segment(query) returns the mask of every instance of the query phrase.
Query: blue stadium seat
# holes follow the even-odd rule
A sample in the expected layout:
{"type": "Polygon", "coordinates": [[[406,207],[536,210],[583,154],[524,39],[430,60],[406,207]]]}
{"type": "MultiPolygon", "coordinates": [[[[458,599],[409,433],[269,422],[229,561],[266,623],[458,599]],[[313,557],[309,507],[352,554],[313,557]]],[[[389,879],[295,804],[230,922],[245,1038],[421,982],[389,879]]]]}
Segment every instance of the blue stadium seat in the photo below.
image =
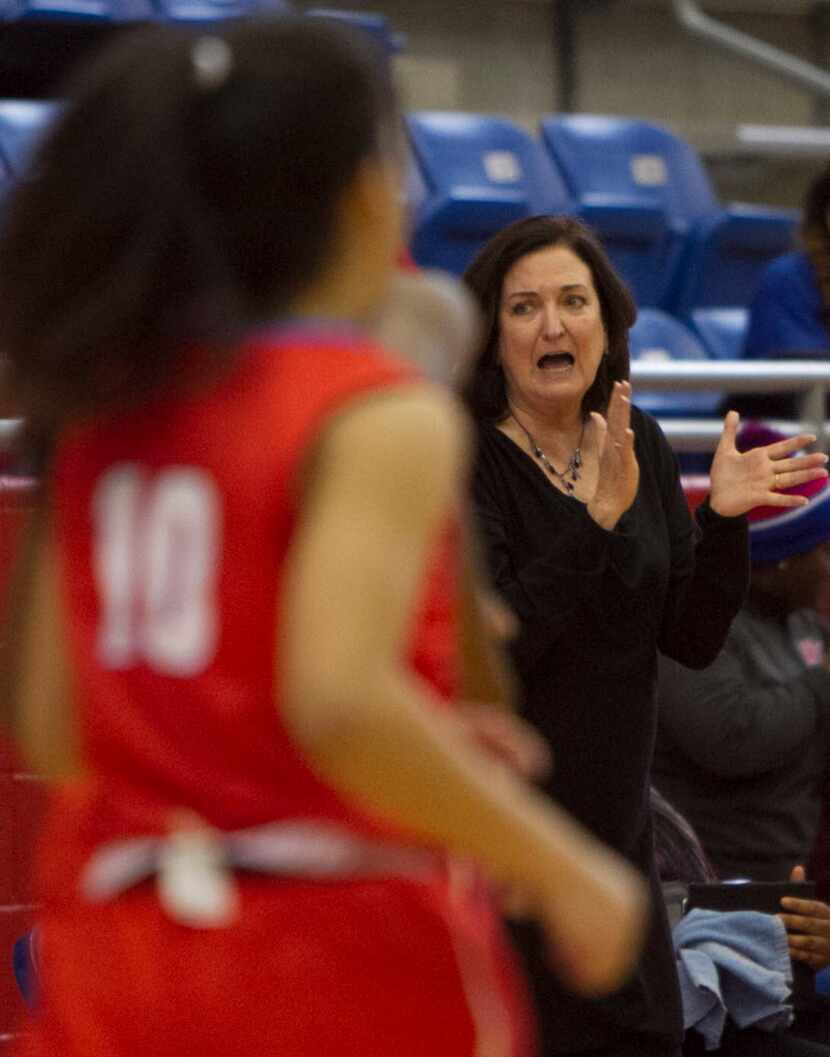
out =
{"type": "Polygon", "coordinates": [[[1,0],[0,5],[0,19],[7,21],[25,20],[107,24],[120,22],[149,20],[155,17],[152,0],[1,0]]]}
{"type": "Polygon", "coordinates": [[[262,11],[278,13],[292,9],[287,0],[0,0],[0,20],[7,21],[26,20],[71,22],[113,23],[161,20],[194,23],[214,23],[230,18],[242,17],[262,11]]]}
{"type": "Polygon", "coordinates": [[[392,30],[388,19],[384,15],[359,12],[347,12],[335,9],[322,7],[310,9],[305,13],[309,16],[330,18],[364,30],[372,36],[390,56],[404,49],[405,39],[403,35],[392,30]]]}
{"type": "Polygon", "coordinates": [[[678,316],[689,317],[696,309],[726,306],[748,307],[765,266],[772,260],[792,249],[798,218],[798,211],[742,204],[731,204],[718,214],[705,218],[690,228],[684,253],[679,263],[667,304],[678,316]]]}
{"type": "Polygon", "coordinates": [[[60,108],[60,103],[43,101],[0,100],[0,161],[6,174],[13,179],[19,179],[25,175],[31,154],[48,125],[60,108]]]}
{"type": "Polygon", "coordinates": [[[580,203],[580,214],[595,225],[608,244],[612,257],[630,281],[641,304],[657,305],[681,317],[689,317],[696,308],[748,306],[764,264],[790,247],[797,217],[796,211],[737,204],[723,208],[696,151],[664,127],[636,119],[583,115],[548,118],[542,122],[543,138],[580,203]],[[663,213],[667,229],[661,242],[656,220],[638,219],[635,209],[648,207],[663,213]],[[635,239],[638,225],[642,233],[639,251],[625,244],[626,230],[635,239]],[[604,217],[603,210],[612,212],[611,218],[604,217]]]}
{"type": "Polygon", "coordinates": [[[670,227],[669,195],[672,189],[666,166],[653,149],[646,124],[625,119],[592,115],[546,117],[540,124],[542,140],[576,202],[579,216],[596,231],[615,265],[627,281],[639,305],[656,306],[666,294],[668,276],[680,250],[680,240],[670,227]]]}
{"type": "MultiPolygon", "coordinates": [[[[228,19],[241,18],[261,13],[283,13],[291,9],[290,4],[278,0],[204,0],[149,0],[155,12],[154,17],[161,20],[193,24],[209,24],[223,21],[228,19]]],[[[139,0],[129,0],[129,2],[139,2],[139,0]]]]}
{"type": "Polygon", "coordinates": [[[511,222],[534,214],[572,212],[572,204],[562,181],[534,138],[509,120],[476,114],[422,112],[409,115],[407,121],[413,155],[420,170],[424,194],[413,214],[412,251],[417,263],[461,274],[478,249],[491,236],[511,222]]]}
{"type": "MultiPolygon", "coordinates": [[[[661,362],[703,360],[709,359],[703,346],[685,325],[658,309],[644,308],[639,311],[637,319],[629,334],[631,361],[661,362]]],[[[676,391],[643,392],[635,390],[632,400],[637,406],[653,415],[661,417],[708,417],[717,415],[723,394],[710,392],[676,391]]]]}
{"type": "Polygon", "coordinates": [[[742,358],[746,333],[748,328],[748,310],[744,308],[707,308],[694,310],[691,315],[691,325],[711,357],[718,360],[737,360],[742,358]]]}

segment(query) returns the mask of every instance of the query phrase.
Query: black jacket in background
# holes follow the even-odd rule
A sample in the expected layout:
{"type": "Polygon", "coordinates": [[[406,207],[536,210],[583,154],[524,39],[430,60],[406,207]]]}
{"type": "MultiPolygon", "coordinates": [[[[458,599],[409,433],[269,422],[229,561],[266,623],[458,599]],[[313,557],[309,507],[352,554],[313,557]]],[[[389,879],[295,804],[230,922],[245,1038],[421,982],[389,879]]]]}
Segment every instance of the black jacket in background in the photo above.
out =
{"type": "Polygon", "coordinates": [[[637,497],[612,533],[597,526],[581,502],[554,489],[540,466],[492,424],[481,424],[473,487],[477,518],[494,584],[518,615],[521,631],[512,651],[523,694],[523,712],[553,747],[555,766],[545,790],[607,843],[635,862],[651,881],[655,908],[647,947],[635,978],[620,994],[597,1001],[578,1000],[558,987],[536,931],[523,926],[515,933],[532,978],[541,1019],[544,1055],[608,1047],[624,1037],[644,1054],[673,1054],[679,1046],[682,1027],[674,959],[654,865],[648,793],[656,723],[655,686],[658,649],[689,666],[704,667],[717,656],[749,583],[746,519],[724,519],[704,506],[699,514],[699,542],[680,487],[675,458],[655,421],[634,408],[632,418],[641,477],[637,497]]]}
{"type": "Polygon", "coordinates": [[[830,675],[821,664],[827,635],[816,613],[804,610],[789,615],[765,613],[747,605],[735,619],[724,649],[712,666],[701,672],[688,671],[668,660],[660,660],[658,688],[659,722],[653,781],[663,794],[691,822],[720,877],[747,877],[758,880],[787,880],[793,866],[809,861],[821,814],[830,722],[830,675]]]}

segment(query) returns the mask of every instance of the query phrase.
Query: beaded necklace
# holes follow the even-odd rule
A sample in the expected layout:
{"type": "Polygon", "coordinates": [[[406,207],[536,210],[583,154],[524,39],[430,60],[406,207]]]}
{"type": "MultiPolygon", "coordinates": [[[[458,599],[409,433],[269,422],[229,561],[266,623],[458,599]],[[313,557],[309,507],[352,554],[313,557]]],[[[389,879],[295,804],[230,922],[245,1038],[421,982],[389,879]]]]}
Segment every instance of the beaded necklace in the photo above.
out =
{"type": "Polygon", "coordinates": [[[527,437],[532,453],[540,462],[550,475],[559,480],[566,493],[570,495],[575,492],[575,483],[580,479],[582,463],[581,446],[584,435],[585,423],[583,422],[578,443],[570,457],[564,471],[559,471],[540,447],[530,432],[516,416],[511,407],[510,415],[527,437]]]}

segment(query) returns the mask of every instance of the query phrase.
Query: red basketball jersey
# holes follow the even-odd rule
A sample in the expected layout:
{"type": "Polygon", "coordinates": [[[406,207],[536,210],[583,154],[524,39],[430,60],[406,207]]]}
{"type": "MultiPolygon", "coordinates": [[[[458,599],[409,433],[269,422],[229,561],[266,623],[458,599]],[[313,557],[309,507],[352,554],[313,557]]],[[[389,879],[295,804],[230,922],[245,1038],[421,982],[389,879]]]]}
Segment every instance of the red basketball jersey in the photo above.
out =
{"type": "MultiPolygon", "coordinates": [[[[76,430],[61,443],[55,471],[55,522],[88,778],[58,796],[42,845],[42,1010],[35,1029],[25,1035],[18,1054],[34,1057],[218,1057],[237,1052],[256,1057],[390,1057],[528,1056],[532,1049],[532,1020],[497,918],[481,885],[451,862],[445,870],[437,856],[428,875],[326,880],[238,875],[238,917],[222,930],[187,929],[164,913],[153,883],[142,883],[105,903],[88,904],[79,893],[78,874],[95,851],[124,837],[166,832],[170,810],[186,806],[223,831],[283,820],[317,820],[369,836],[392,834],[392,827],[347,803],[313,773],[281,722],[278,654],[281,578],[297,524],[300,470],[330,417],[360,395],[412,381],[417,375],[359,337],[302,329],[261,335],[241,349],[231,373],[200,394],[159,401],[139,412],[76,430]]],[[[451,696],[455,680],[455,535],[452,514],[424,582],[411,642],[411,663],[443,699],[451,696]]]]}
{"type": "MultiPolygon", "coordinates": [[[[231,374],[201,393],[156,402],[149,408],[74,431],[60,446],[55,471],[55,525],[67,605],[70,648],[85,757],[92,777],[80,823],[93,826],[95,844],[125,834],[164,831],[170,809],[187,806],[221,829],[238,829],[277,819],[321,819],[376,833],[376,822],[356,811],[312,773],[280,721],[278,648],[281,578],[298,519],[298,473],[327,420],[351,400],[370,391],[411,381],[416,374],[358,336],[300,329],[261,335],[241,349],[231,374]]],[[[412,644],[412,661],[444,697],[452,693],[454,557],[449,544],[433,565],[412,644]]]]}

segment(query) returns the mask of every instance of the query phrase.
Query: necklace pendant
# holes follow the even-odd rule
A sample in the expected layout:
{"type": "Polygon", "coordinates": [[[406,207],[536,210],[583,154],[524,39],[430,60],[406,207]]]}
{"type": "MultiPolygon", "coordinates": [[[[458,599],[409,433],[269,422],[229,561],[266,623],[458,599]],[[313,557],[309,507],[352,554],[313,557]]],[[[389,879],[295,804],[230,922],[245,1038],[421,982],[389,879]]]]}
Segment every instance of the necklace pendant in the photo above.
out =
{"type": "Polygon", "coordinates": [[[563,482],[566,490],[569,495],[574,493],[574,484],[567,480],[563,482]]]}
{"type": "Polygon", "coordinates": [[[571,461],[573,469],[575,470],[579,469],[582,465],[582,460],[581,451],[579,447],[577,447],[574,452],[571,461]]]}

